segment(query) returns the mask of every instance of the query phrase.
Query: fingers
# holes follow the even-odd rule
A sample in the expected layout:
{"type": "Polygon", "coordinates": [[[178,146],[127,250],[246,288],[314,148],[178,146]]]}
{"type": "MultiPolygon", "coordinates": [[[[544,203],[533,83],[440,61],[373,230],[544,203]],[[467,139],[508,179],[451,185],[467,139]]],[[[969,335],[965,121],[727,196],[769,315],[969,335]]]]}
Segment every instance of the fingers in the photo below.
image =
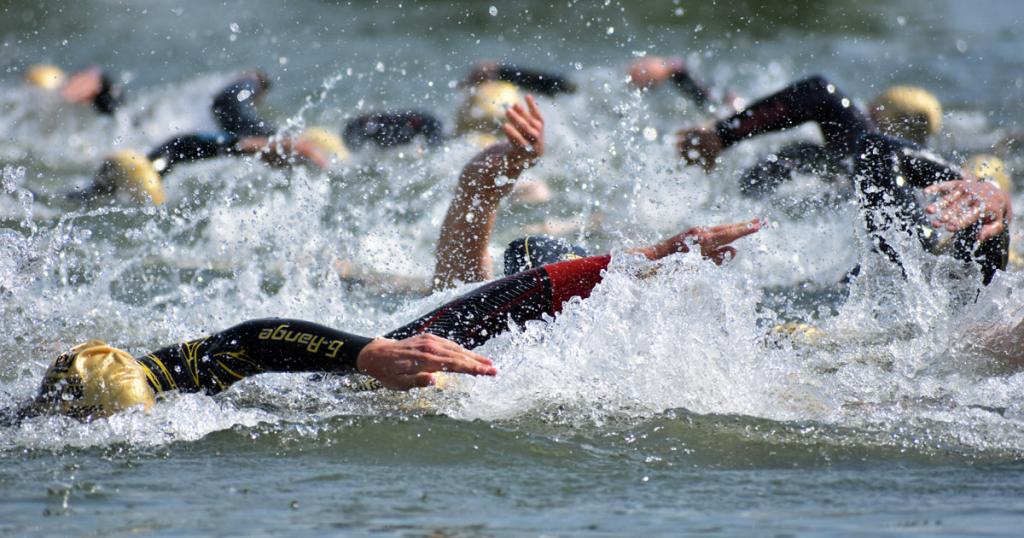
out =
{"type": "Polygon", "coordinates": [[[1005,229],[1005,222],[1001,219],[999,219],[994,222],[982,226],[979,235],[979,242],[984,242],[1003,233],[1005,229]]]}
{"type": "Polygon", "coordinates": [[[713,252],[713,253],[707,257],[712,260],[717,265],[721,265],[726,261],[734,260],[737,254],[737,250],[731,246],[725,246],[713,252]]]}
{"type": "Polygon", "coordinates": [[[962,185],[962,181],[958,180],[954,180],[931,185],[925,188],[924,191],[929,194],[946,194],[955,190],[961,189],[962,185]]]}
{"type": "Polygon", "coordinates": [[[533,96],[531,95],[527,95],[526,100],[530,114],[533,120],[539,123],[538,127],[543,127],[543,117],[539,108],[533,96]]]}
{"type": "Polygon", "coordinates": [[[505,134],[509,142],[514,146],[521,148],[525,148],[530,145],[520,132],[512,123],[508,122],[502,125],[502,130],[505,134]]]}
{"type": "Polygon", "coordinates": [[[416,347],[420,351],[417,362],[411,366],[416,370],[428,372],[442,371],[475,375],[496,375],[497,371],[492,361],[468,350],[449,340],[433,335],[423,335],[417,337],[416,347]]]}
{"type": "Polygon", "coordinates": [[[702,247],[712,250],[716,250],[720,247],[731,243],[736,240],[759,231],[761,227],[761,219],[754,219],[749,221],[732,224],[720,225],[709,228],[703,230],[703,235],[707,239],[701,242],[702,247]]]}

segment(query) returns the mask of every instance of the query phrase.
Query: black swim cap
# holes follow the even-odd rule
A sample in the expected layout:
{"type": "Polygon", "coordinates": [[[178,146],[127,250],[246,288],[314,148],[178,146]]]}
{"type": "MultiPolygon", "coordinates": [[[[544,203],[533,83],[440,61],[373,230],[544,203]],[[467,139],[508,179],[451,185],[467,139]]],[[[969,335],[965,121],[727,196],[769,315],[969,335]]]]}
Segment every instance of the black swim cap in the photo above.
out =
{"type": "Polygon", "coordinates": [[[523,271],[549,264],[588,256],[587,252],[581,247],[572,245],[563,239],[544,235],[546,236],[529,236],[512,241],[505,250],[504,257],[505,275],[510,276],[523,271]]]}

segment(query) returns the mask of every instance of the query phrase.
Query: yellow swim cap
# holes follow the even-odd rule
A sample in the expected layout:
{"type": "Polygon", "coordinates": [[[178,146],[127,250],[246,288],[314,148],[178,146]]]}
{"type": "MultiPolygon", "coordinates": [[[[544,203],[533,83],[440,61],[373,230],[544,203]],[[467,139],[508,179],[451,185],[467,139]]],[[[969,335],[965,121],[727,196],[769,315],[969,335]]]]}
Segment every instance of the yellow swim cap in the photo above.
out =
{"type": "Polygon", "coordinates": [[[940,132],[942,121],[942,107],[937,98],[927,90],[913,86],[893,86],[878,95],[870,104],[870,113],[873,120],[884,133],[903,138],[919,143],[924,143],[928,136],[940,132]]]}
{"type": "Polygon", "coordinates": [[[816,327],[803,323],[793,322],[781,323],[771,329],[770,336],[776,343],[785,339],[797,344],[813,345],[819,342],[826,334],[816,327]]]}
{"type": "Polygon", "coordinates": [[[483,83],[471,89],[467,99],[456,113],[456,131],[459,135],[471,132],[497,132],[505,118],[505,110],[520,100],[519,92],[516,86],[508,82],[491,80],[483,83]]]}
{"type": "Polygon", "coordinates": [[[37,64],[29,67],[25,73],[25,79],[30,83],[45,90],[54,90],[62,86],[66,78],[65,73],[59,68],[55,66],[46,64],[37,64]]]}
{"type": "Polygon", "coordinates": [[[165,201],[165,194],[162,187],[161,177],[151,162],[145,155],[133,150],[120,150],[109,157],[103,162],[96,178],[97,183],[120,189],[128,190],[135,199],[141,203],[151,200],[154,204],[159,205],[165,201]]]}
{"type": "Polygon", "coordinates": [[[148,383],[143,369],[133,357],[124,351],[111,347],[99,340],[90,340],[74,347],[57,358],[45,373],[36,404],[55,412],[81,418],[101,418],[140,405],[148,411],[155,401],[155,393],[148,383]]]}
{"type": "Polygon", "coordinates": [[[309,127],[300,135],[300,139],[304,140],[314,145],[321,151],[325,153],[327,157],[335,159],[339,162],[347,160],[350,155],[349,151],[343,142],[340,137],[322,127],[309,127]]]}
{"type": "Polygon", "coordinates": [[[996,156],[987,154],[977,154],[968,159],[963,168],[973,173],[979,180],[995,182],[1005,193],[1012,193],[1012,180],[1006,169],[1004,162],[996,156]]]}

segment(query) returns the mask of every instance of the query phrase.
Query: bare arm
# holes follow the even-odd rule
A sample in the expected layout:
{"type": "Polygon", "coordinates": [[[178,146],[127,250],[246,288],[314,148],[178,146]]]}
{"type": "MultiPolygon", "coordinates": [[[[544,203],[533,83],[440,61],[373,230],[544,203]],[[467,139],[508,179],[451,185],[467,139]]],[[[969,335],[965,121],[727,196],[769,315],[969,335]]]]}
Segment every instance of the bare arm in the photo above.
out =
{"type": "Polygon", "coordinates": [[[508,141],[492,145],[475,156],[463,169],[452,201],[443,224],[437,248],[434,289],[448,288],[457,281],[470,282],[486,280],[491,277],[491,262],[487,250],[500,201],[513,189],[514,181],[499,186],[495,182],[501,175],[515,181],[526,168],[533,165],[544,152],[543,118],[532,96],[526,96],[527,107],[517,104],[508,110],[506,123],[502,126],[508,141]]]}

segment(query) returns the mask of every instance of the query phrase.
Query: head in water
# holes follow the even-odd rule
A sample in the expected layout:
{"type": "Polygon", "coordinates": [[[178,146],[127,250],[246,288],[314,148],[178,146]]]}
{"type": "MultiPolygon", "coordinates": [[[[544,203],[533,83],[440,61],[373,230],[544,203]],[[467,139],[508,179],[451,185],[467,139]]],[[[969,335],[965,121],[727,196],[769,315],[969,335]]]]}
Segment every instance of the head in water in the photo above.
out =
{"type": "Polygon", "coordinates": [[[99,340],[90,340],[76,346],[57,357],[46,372],[37,398],[31,405],[35,413],[56,413],[82,418],[101,418],[109,416],[117,412],[140,406],[147,410],[153,406],[155,393],[148,383],[143,369],[131,355],[124,351],[111,347],[99,340]]]}
{"type": "Polygon", "coordinates": [[[979,180],[986,181],[991,181],[995,183],[1005,192],[1009,194],[1012,193],[1013,186],[1012,179],[1007,170],[1004,162],[996,156],[987,154],[978,154],[969,158],[964,165],[964,170],[969,172],[979,180]]]}
{"type": "Polygon", "coordinates": [[[163,204],[165,197],[160,176],[153,164],[145,155],[133,150],[120,150],[107,158],[102,164],[95,180],[97,184],[113,190],[125,190],[136,200],[143,204],[149,201],[157,205],[163,204]]]}
{"type": "Polygon", "coordinates": [[[66,79],[65,73],[59,68],[55,66],[47,64],[37,64],[29,67],[25,73],[25,79],[30,83],[40,88],[48,90],[54,90],[62,86],[66,79]]]}
{"type": "Polygon", "coordinates": [[[942,124],[942,107],[937,98],[927,90],[913,86],[892,86],[877,96],[868,106],[871,118],[883,133],[912,141],[919,144],[924,144],[929,136],[938,133],[942,124]]]}
{"type": "Polygon", "coordinates": [[[512,106],[520,100],[520,95],[516,86],[505,81],[488,80],[470,89],[466,100],[458,110],[456,114],[456,132],[461,135],[474,134],[487,135],[493,137],[498,133],[502,124],[505,120],[506,109],[512,106]]]}
{"type": "Polygon", "coordinates": [[[350,153],[341,138],[328,130],[324,128],[315,126],[306,129],[298,138],[314,146],[332,161],[341,162],[345,161],[350,157],[350,153]]]}
{"type": "Polygon", "coordinates": [[[544,235],[538,236],[529,236],[512,241],[506,248],[504,255],[505,276],[509,276],[525,271],[553,263],[586,257],[588,254],[584,248],[571,244],[563,239],[544,235]]]}

